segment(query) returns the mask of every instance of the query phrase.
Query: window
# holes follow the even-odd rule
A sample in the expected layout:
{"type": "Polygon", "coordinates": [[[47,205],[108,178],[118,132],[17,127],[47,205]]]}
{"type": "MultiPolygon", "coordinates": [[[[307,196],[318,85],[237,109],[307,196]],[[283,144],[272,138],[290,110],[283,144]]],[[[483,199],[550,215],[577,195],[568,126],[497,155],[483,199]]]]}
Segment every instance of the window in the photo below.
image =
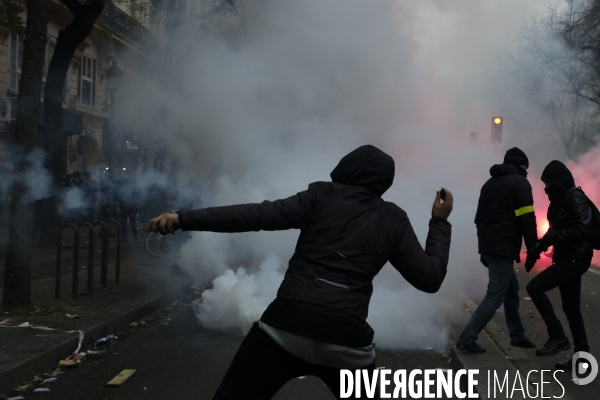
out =
{"type": "MultiPolygon", "coordinates": [[[[44,71],[44,75],[47,76],[48,69],[57,43],[53,40],[48,40],[48,48],[44,71]]],[[[63,86],[62,101],[63,104],[66,104],[68,88],[69,79],[68,78],[68,73],[63,86]]],[[[45,79],[43,84],[45,85],[45,79]]],[[[42,98],[43,96],[43,90],[42,92],[42,98]]]]}
{"type": "Polygon", "coordinates": [[[80,103],[88,106],[95,107],[95,94],[96,72],[96,59],[83,54],[79,70],[80,74],[79,91],[80,103]]]}
{"type": "Polygon", "coordinates": [[[18,85],[20,80],[22,63],[23,59],[23,38],[19,35],[11,35],[10,62],[10,70],[9,85],[11,89],[18,90],[18,85]]]}

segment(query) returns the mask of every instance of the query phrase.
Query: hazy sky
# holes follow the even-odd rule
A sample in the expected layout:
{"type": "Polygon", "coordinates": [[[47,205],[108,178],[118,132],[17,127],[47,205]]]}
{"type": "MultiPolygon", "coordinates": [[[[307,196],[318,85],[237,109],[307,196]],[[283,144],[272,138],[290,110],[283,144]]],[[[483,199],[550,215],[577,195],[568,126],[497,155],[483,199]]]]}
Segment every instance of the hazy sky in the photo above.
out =
{"type": "Polygon", "coordinates": [[[440,81],[457,84],[494,67],[498,62],[503,62],[515,39],[517,30],[535,16],[546,11],[549,3],[545,0],[462,0],[458,1],[444,0],[417,1],[411,6],[415,16],[410,23],[413,39],[419,44],[418,60],[429,68],[440,81]]]}

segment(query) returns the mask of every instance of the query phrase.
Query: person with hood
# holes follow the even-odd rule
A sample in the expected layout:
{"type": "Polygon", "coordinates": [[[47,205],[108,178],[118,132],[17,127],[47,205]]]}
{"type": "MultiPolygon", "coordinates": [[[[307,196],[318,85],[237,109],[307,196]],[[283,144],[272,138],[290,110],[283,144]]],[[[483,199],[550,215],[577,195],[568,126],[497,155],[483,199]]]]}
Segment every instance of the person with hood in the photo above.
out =
{"type": "Polygon", "coordinates": [[[479,252],[482,262],[489,270],[489,282],[485,297],[473,314],[457,340],[457,350],[482,353],[487,350],[476,343],[479,334],[489,322],[503,303],[506,323],[509,330],[512,346],[528,348],[535,348],[534,344],[528,339],[519,314],[519,283],[514,270],[514,261],[520,262],[520,254],[523,238],[528,249],[532,248],[537,242],[537,227],[533,204],[532,188],[527,179],[528,159],[523,151],[515,147],[508,150],[505,155],[503,164],[498,164],[491,167],[490,172],[491,178],[482,186],[475,219],[477,230],[479,252]]]}
{"type": "MultiPolygon", "coordinates": [[[[546,324],[549,338],[543,347],[536,351],[536,356],[549,356],[570,348],[570,343],[548,297],[545,292],[558,287],[561,295],[563,310],[567,316],[574,343],[574,352],[590,350],[580,306],[581,284],[581,276],[589,269],[593,253],[593,246],[590,236],[590,230],[592,226],[592,209],[584,192],[575,186],[574,179],[570,171],[562,162],[554,160],[547,165],[542,174],[541,179],[545,184],[545,190],[550,201],[547,216],[549,223],[549,228],[545,235],[529,251],[525,269],[529,272],[542,252],[546,251],[550,246],[554,246],[553,264],[533,278],[527,286],[527,291],[546,324]]],[[[572,365],[570,360],[564,363],[556,363],[558,369],[571,369],[572,365]]]]}
{"type": "Polygon", "coordinates": [[[173,233],[175,229],[223,232],[269,231],[299,229],[300,233],[295,250],[276,297],[245,337],[213,399],[270,399],[288,380],[305,375],[314,375],[321,378],[335,395],[340,396],[340,369],[375,369],[374,332],[366,321],[373,288],[372,280],[388,261],[417,289],[430,293],[437,292],[446,276],[452,227],[447,220],[453,205],[453,195],[445,189],[438,191],[434,201],[425,250],[420,245],[406,213],[393,203],[384,201],[381,197],[392,185],[395,169],[394,159],[373,145],[364,145],[344,156],[330,175],[333,182],[312,182],[306,190],[282,200],[202,209],[162,215],[149,221],[148,228],[152,232],[173,233]]]}

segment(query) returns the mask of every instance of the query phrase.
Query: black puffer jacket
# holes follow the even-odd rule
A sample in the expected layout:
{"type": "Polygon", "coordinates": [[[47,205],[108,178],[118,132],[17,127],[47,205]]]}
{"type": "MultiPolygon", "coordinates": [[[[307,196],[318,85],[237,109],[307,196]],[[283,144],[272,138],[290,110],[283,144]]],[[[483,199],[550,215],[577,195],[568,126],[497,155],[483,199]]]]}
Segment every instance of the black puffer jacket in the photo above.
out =
{"type": "Polygon", "coordinates": [[[481,190],[475,221],[477,231],[480,254],[485,254],[503,256],[519,261],[523,237],[528,250],[537,242],[537,232],[536,219],[533,206],[533,198],[531,186],[526,178],[526,171],[514,165],[505,163],[492,166],[490,170],[491,177],[484,185],[481,190]]]}
{"type": "Polygon", "coordinates": [[[573,186],[566,191],[561,200],[555,202],[551,202],[547,215],[550,227],[548,231],[541,240],[546,246],[554,246],[553,260],[556,261],[563,259],[584,259],[591,258],[593,254],[593,248],[590,236],[590,229],[592,225],[592,211],[585,194],[579,189],[573,186]]]}
{"type": "Polygon", "coordinates": [[[369,345],[373,338],[373,331],[366,321],[374,277],[388,261],[416,288],[428,292],[437,292],[445,277],[450,247],[451,225],[444,219],[432,218],[429,223],[429,231],[425,252],[421,247],[405,212],[394,204],[381,199],[381,195],[391,186],[394,175],[394,162],[391,157],[371,145],[360,147],[343,158],[331,174],[333,182],[318,182],[310,184],[307,190],[286,199],[263,203],[211,208],[178,213],[183,230],[199,230],[220,232],[301,229],[295,251],[277,295],[260,320],[276,328],[325,342],[354,347],[369,345]]]}

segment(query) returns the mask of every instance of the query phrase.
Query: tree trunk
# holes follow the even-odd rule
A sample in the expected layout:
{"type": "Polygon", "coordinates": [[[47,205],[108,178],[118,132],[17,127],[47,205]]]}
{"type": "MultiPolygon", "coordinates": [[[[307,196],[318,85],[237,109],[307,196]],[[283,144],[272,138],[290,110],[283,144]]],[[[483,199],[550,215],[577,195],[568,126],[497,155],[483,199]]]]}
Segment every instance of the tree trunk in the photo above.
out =
{"type": "MultiPolygon", "coordinates": [[[[92,0],[82,4],[75,0],[62,0],[63,4],[74,14],[74,21],[63,30],[59,31],[54,52],[48,68],[44,97],[44,146],[48,155],[47,165],[51,172],[56,194],[62,185],[63,176],[66,172],[67,137],[63,129],[63,120],[62,97],[63,89],[71,61],[77,48],[90,34],[96,21],[102,12],[105,4],[103,0],[92,0]]],[[[42,238],[54,240],[58,227],[57,206],[57,200],[55,196],[44,202],[41,223],[42,238]]]]}
{"type": "MultiPolygon", "coordinates": [[[[25,35],[21,78],[19,83],[18,110],[16,125],[15,142],[23,151],[24,156],[28,155],[36,146],[39,120],[41,108],[40,102],[47,35],[49,0],[29,0],[28,5],[26,31],[25,35]]],[[[9,232],[5,269],[3,295],[2,304],[30,303],[31,297],[31,253],[33,237],[33,219],[34,207],[32,199],[28,196],[26,184],[22,179],[16,179],[11,189],[11,198],[9,232]]],[[[21,174],[30,168],[31,164],[25,156],[19,163],[16,173],[21,174]]]]}

